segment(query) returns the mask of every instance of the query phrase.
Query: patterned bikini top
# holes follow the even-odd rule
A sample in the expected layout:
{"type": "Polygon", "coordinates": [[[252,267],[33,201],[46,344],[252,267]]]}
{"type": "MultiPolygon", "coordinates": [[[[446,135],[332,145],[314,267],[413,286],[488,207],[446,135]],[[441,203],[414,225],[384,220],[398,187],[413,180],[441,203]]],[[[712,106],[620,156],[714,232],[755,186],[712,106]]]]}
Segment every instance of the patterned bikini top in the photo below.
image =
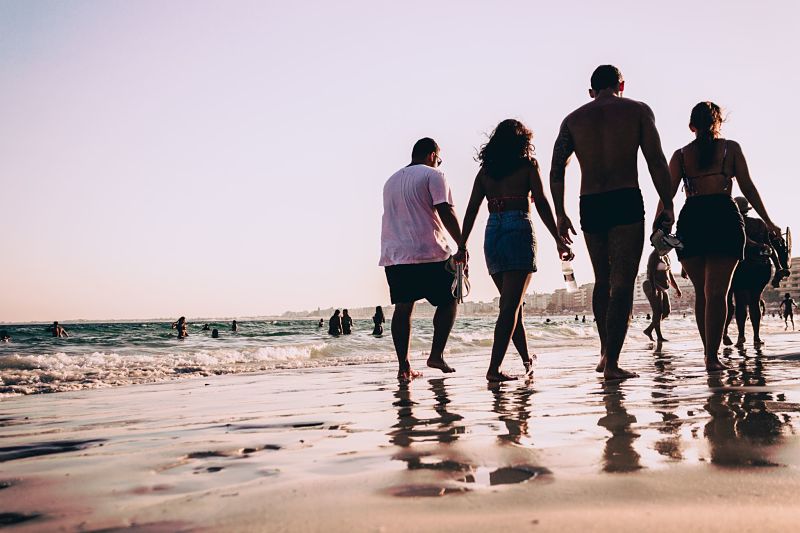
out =
{"type": "Polygon", "coordinates": [[[530,197],[526,195],[527,196],[511,196],[497,197],[491,198],[487,200],[488,204],[488,208],[490,212],[497,212],[505,210],[506,202],[508,201],[521,200],[526,201],[530,200],[530,197]]]}
{"type": "Polygon", "coordinates": [[[720,171],[706,173],[689,177],[686,172],[684,158],[684,148],[680,148],[680,154],[679,158],[681,167],[683,186],[683,190],[686,192],[687,196],[691,196],[697,193],[697,189],[693,184],[693,180],[710,176],[721,175],[727,178],[728,182],[723,190],[730,193],[733,177],[728,175],[725,170],[728,147],[728,141],[724,140],[723,149],[724,147],[722,162],[720,171]]]}

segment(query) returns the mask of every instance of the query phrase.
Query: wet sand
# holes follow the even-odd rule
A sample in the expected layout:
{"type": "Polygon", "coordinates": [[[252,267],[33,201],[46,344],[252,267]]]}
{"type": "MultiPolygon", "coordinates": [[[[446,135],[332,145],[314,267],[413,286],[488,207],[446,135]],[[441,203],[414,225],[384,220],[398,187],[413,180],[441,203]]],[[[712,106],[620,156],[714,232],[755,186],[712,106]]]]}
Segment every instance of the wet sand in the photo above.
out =
{"type": "MultiPolygon", "coordinates": [[[[407,386],[396,383],[392,365],[378,364],[192,379],[186,381],[12,398],[0,402],[0,525],[16,531],[131,529],[138,531],[226,530],[231,531],[457,531],[508,528],[536,531],[724,531],[783,531],[795,529],[799,518],[800,420],[800,336],[775,330],[762,350],[729,351],[726,360],[733,368],[711,376],[704,371],[697,335],[690,331],[659,347],[632,331],[622,363],[642,376],[625,382],[605,383],[592,370],[596,361],[594,343],[540,351],[534,379],[489,386],[482,378],[488,358],[486,353],[451,357],[459,372],[445,376],[432,370],[407,386]]],[[[521,373],[523,365],[510,353],[505,368],[521,373]]]]}

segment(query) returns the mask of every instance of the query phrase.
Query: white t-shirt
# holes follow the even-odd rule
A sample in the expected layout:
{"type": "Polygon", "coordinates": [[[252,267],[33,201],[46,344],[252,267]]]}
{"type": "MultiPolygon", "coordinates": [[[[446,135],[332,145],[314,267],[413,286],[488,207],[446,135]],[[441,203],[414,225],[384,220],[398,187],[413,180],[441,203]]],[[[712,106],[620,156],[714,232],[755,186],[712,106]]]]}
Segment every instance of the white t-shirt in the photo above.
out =
{"type": "Polygon", "coordinates": [[[434,206],[445,203],[453,205],[452,193],[443,173],[437,169],[421,164],[417,164],[403,168],[391,176],[384,185],[383,194],[384,211],[382,221],[380,266],[437,262],[447,260],[452,253],[447,241],[446,231],[434,206]]]}

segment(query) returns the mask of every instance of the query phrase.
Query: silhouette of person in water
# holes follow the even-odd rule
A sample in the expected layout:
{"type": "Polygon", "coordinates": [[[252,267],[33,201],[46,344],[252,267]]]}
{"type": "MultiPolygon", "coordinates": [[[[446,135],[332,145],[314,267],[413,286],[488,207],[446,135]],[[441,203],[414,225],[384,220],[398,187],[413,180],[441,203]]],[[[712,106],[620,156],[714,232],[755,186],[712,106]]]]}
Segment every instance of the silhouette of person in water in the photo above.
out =
{"type": "Polygon", "coordinates": [[[320,318],[317,326],[318,328],[322,328],[324,325],[324,319],[320,318]]]}
{"type": "Polygon", "coordinates": [[[70,337],[68,333],[58,322],[59,321],[54,321],[54,322],[50,329],[53,337],[62,338],[70,337]]]}
{"type": "Polygon", "coordinates": [[[209,325],[210,324],[204,324],[203,328],[202,326],[202,331],[209,331],[211,329],[209,325]]]}
{"type": "Polygon", "coordinates": [[[211,333],[211,337],[214,338],[219,338],[219,330],[216,328],[214,328],[211,333]]]}
{"type": "Polygon", "coordinates": [[[336,309],[334,313],[329,320],[329,326],[328,333],[334,336],[338,336],[342,334],[342,320],[340,314],[340,310],[336,309]]]}
{"type": "Polygon", "coordinates": [[[352,330],[353,320],[349,314],[348,309],[343,309],[341,321],[342,325],[342,330],[343,334],[347,335],[351,334],[352,330]]]}
{"type": "Polygon", "coordinates": [[[582,318],[582,323],[586,323],[586,315],[583,315],[582,318]]]}
{"type": "Polygon", "coordinates": [[[374,325],[374,328],[371,335],[383,335],[383,325],[385,322],[385,318],[383,310],[381,306],[376,306],[375,315],[372,317],[374,325]]]}
{"type": "Polygon", "coordinates": [[[613,65],[601,65],[592,73],[590,95],[593,101],[570,113],[563,121],[553,151],[550,179],[559,232],[568,244],[572,243],[571,233],[576,233],[565,211],[564,200],[565,170],[571,156],[576,153],[581,168],[580,205],[581,224],[595,275],[593,307],[601,343],[601,359],[596,368],[607,379],[626,379],[637,375],[620,368],[618,362],[628,328],[633,302],[635,280],[644,244],[644,206],[638,180],[637,155],[641,147],[654,184],[664,206],[658,225],[671,227],[674,220],[669,171],[661,146],[653,112],[646,104],[622,97],[625,84],[621,72],[613,65]]]}
{"type": "Polygon", "coordinates": [[[177,321],[172,323],[171,328],[177,330],[177,335],[180,340],[188,336],[187,329],[187,324],[185,316],[181,316],[177,321]]]}
{"type": "Polygon", "coordinates": [[[785,322],[785,330],[788,330],[788,321],[791,320],[793,332],[795,328],[793,318],[793,309],[798,307],[792,298],[790,293],[785,293],[785,297],[780,306],[781,312],[785,322]]]}
{"type": "Polygon", "coordinates": [[[0,341],[3,342],[10,342],[11,338],[7,331],[2,331],[4,332],[0,333],[0,341]]]}
{"type": "Polygon", "coordinates": [[[237,332],[238,330],[238,325],[236,320],[234,320],[232,321],[231,330],[233,332],[237,332]]]}

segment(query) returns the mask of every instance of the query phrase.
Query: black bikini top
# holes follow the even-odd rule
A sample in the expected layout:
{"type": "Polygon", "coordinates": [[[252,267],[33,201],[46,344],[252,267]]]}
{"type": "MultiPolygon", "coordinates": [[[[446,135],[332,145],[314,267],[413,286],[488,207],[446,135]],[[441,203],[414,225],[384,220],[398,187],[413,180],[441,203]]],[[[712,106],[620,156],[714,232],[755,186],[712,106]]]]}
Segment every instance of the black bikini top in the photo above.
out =
{"type": "Polygon", "coordinates": [[[683,184],[683,188],[688,196],[698,193],[696,189],[693,185],[691,180],[716,175],[722,175],[730,180],[724,190],[729,192],[731,185],[732,177],[727,174],[725,170],[726,166],[725,166],[728,148],[728,143],[726,139],[723,146],[724,150],[723,152],[722,167],[720,171],[707,173],[694,176],[687,176],[684,159],[684,148],[681,148],[679,157],[681,168],[683,184]]]}

